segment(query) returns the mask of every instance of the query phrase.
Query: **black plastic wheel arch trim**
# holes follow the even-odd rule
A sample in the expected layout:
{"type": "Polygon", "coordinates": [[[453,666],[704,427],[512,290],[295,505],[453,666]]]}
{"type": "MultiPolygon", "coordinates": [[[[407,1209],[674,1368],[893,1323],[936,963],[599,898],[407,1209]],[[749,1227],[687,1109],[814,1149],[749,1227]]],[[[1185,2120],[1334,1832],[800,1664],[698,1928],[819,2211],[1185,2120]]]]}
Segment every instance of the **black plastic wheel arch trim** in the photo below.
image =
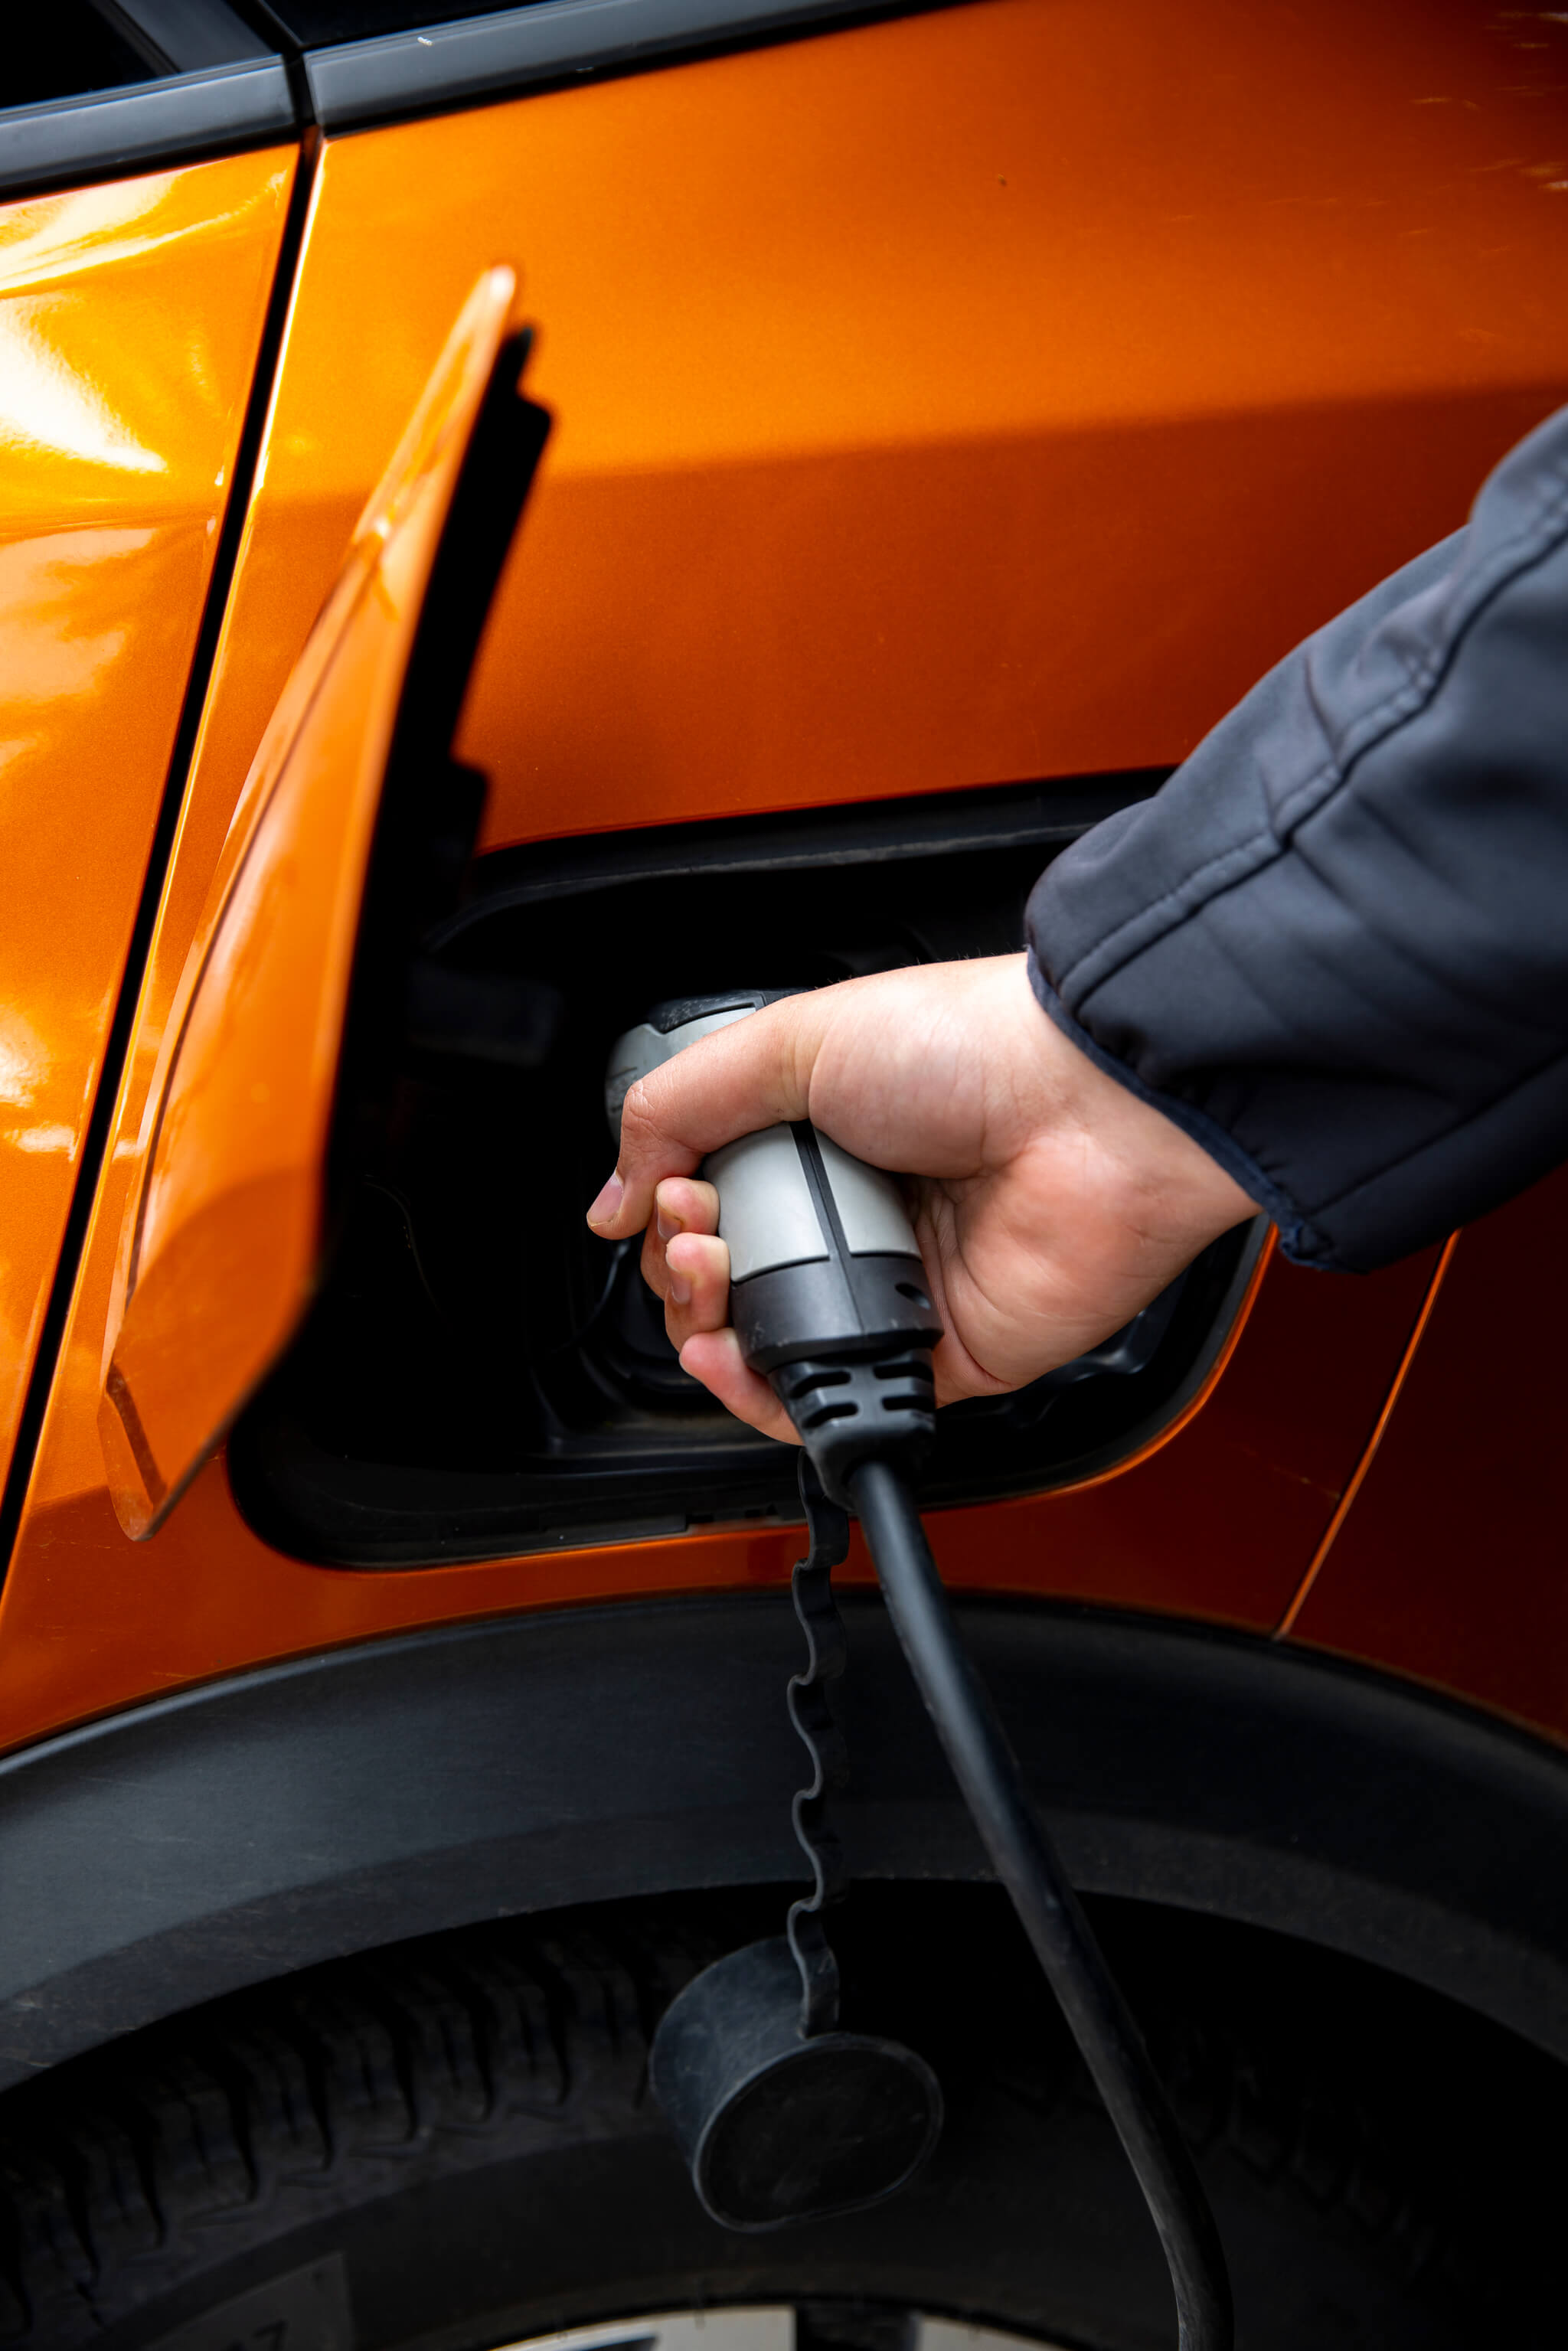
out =
{"type": "MultiPolygon", "coordinates": [[[[701,1886],[799,1882],[802,1865],[789,1828],[800,1749],[778,1695],[799,1659],[799,1628],[785,1593],[532,1613],[356,1646],[207,1685],[54,1738],[0,1761],[0,2082],[7,2083],[213,1997],[328,1958],[493,1917],[701,1886]]],[[[963,1604],[959,1616],[1076,1886],[1260,1925],[1371,1961],[1458,2000],[1568,2061],[1568,1760],[1539,1741],[1407,1687],[1267,1643],[1158,1622],[998,1602],[963,1604]]],[[[978,1845],[878,1604],[849,1594],[843,1607],[852,1660],[841,1707],[856,1776],[836,1813],[852,1876],[964,1880],[986,1875],[978,1845]]]]}

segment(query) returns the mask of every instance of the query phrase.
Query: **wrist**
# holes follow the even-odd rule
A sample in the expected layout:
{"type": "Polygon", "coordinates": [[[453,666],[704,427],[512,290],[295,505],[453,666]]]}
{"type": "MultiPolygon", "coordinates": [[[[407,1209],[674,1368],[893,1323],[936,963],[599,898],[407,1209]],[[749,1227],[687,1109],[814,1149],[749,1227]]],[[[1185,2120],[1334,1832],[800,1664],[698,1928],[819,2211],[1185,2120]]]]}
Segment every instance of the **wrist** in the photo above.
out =
{"type": "Polygon", "coordinates": [[[1039,1056],[1053,1099],[1052,1116],[1069,1121],[1097,1165],[1098,1178],[1125,1221],[1197,1249],[1258,1213],[1260,1207],[1242,1184],[1198,1141],[1142,1093],[1129,1071],[1124,1076],[1112,1057],[1100,1058],[1077,1042],[1049,1003],[1042,1005],[1030,987],[1029,1006],[1037,1025],[1039,1056]]]}

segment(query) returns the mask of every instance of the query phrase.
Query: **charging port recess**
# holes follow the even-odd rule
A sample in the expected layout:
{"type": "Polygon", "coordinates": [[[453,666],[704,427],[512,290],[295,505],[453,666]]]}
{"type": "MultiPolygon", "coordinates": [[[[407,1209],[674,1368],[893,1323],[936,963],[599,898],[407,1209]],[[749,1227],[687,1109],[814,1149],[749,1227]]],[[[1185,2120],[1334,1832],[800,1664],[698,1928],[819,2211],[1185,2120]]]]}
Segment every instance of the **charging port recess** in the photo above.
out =
{"type": "MultiPolygon", "coordinates": [[[[799,1520],[792,1453],[736,1424],[680,1368],[631,1248],[615,1251],[589,1234],[582,1214],[607,1171],[602,1078],[609,1046],[653,1000],[710,993],[716,986],[799,987],[910,964],[1016,951],[1027,893],[1045,862],[1091,824],[1156,789],[1162,770],[547,841],[477,859],[461,906],[429,934],[407,973],[397,1072],[380,1132],[334,1141],[350,1156],[329,1271],[304,1327],[230,1436],[229,1473],[240,1508],[259,1534],[294,1556],[338,1566],[425,1565],[677,1533],[709,1524],[799,1520]]],[[[946,1409],[920,1489],[925,1507],[1039,1490],[1102,1472],[1141,1449],[1197,1392],[1234,1321],[1265,1236],[1260,1219],[1207,1249],[1173,1289],[1092,1354],[1013,1395],[946,1409]]]]}

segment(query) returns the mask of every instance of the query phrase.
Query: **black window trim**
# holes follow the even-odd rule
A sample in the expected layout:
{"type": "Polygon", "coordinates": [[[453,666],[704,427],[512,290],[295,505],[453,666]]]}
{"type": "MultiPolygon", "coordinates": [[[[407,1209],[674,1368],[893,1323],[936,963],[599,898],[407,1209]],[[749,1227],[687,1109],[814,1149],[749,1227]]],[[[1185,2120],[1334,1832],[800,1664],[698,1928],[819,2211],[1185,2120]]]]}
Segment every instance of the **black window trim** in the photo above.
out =
{"type": "Polygon", "coordinates": [[[314,122],[331,134],[503,99],[593,74],[668,63],[718,48],[952,4],[952,0],[535,0],[533,5],[286,54],[273,54],[226,0],[93,0],[99,12],[149,61],[151,79],[0,110],[0,201],[155,169],[161,165],[297,138],[314,122]],[[186,69],[159,72],[160,60],[186,69]]]}
{"type": "Polygon", "coordinates": [[[74,184],[153,169],[165,162],[298,137],[300,126],[283,59],[265,57],[0,112],[0,194],[8,200],[59,183],[74,184]]]}
{"type": "Polygon", "coordinates": [[[307,51],[304,61],[315,117],[329,133],[465,104],[492,101],[537,87],[605,69],[674,60],[680,54],[869,15],[868,0],[534,0],[534,5],[307,51]]]}

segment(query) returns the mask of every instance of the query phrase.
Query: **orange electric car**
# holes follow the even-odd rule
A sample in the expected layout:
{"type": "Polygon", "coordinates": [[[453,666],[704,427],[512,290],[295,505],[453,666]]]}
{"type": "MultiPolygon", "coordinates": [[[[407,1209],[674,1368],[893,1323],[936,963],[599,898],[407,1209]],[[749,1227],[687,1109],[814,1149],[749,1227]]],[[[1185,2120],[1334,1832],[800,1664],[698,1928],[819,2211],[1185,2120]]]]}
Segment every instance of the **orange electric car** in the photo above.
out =
{"type": "MultiPolygon", "coordinates": [[[[937,2151],[903,2194],[858,2213],[737,2231],[705,2213],[647,2078],[650,2033],[707,1963],[779,1928],[806,1870],[790,1816],[806,1766],[784,1700],[802,1650],[787,1589],[803,1541],[791,1456],[727,1419],[681,1371],[632,1256],[592,1238],[581,1213],[607,1171],[606,1051],[654,1002],[1015,948],[1028,887],[1059,846],[1160,781],[1275,657],[1458,523],[1489,466],[1568,394],[1568,16],[1458,0],[998,0],[884,8],[822,0],[552,0],[453,16],[454,0],[13,0],[0,124],[0,2343],[26,2351],[1149,2351],[1176,2338],[1161,2252],[1099,2100],[997,1886],[900,1661],[858,1541],[844,1570],[844,2015],[922,2053],[946,2108],[937,2151]]],[[[1568,2339],[1561,2252],[1568,2048],[1568,1540],[1563,1528],[1568,1178],[1559,1175],[1446,1244],[1364,1280],[1294,1269],[1261,1224],[1227,1236],[1115,1341],[1021,1394],[944,1413],[920,1499],[942,1573],[1195,2153],[1228,2259],[1243,2347],[1531,2351],[1568,2339]]]]}

